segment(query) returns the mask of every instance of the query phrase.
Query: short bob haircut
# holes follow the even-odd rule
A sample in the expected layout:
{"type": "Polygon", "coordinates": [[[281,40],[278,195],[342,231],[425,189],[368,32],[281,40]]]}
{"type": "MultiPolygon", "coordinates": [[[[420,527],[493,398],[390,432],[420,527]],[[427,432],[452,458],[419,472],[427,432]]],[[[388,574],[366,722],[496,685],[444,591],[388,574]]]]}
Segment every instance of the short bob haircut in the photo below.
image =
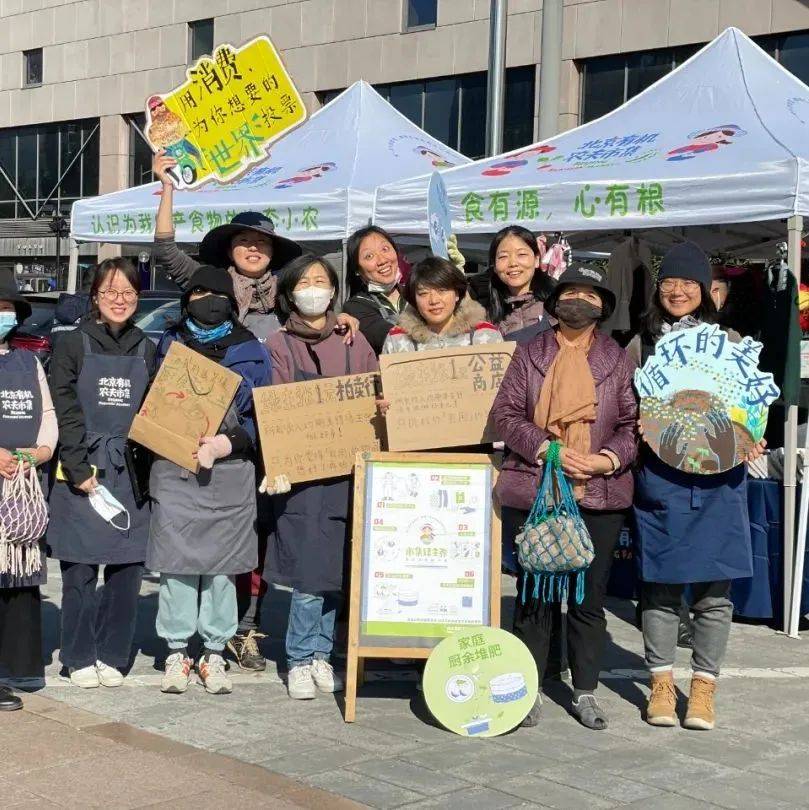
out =
{"type": "MultiPolygon", "coordinates": [[[[489,291],[489,316],[493,323],[498,323],[504,319],[507,313],[505,300],[511,295],[508,288],[495,271],[497,252],[502,241],[509,236],[514,236],[526,244],[532,251],[535,257],[539,257],[539,248],[534,234],[529,230],[519,225],[511,225],[502,229],[495,235],[490,244],[488,259],[489,291]]],[[[537,268],[531,281],[530,291],[538,301],[546,301],[555,288],[555,281],[545,272],[541,268],[537,268]]]]}
{"type": "Polygon", "coordinates": [[[314,264],[320,265],[326,272],[334,291],[334,295],[327,310],[332,310],[339,293],[339,278],[336,270],[327,260],[312,253],[305,253],[287,263],[279,273],[276,300],[276,313],[282,323],[286,322],[291,314],[296,311],[293,295],[294,290],[300,280],[309,268],[314,264]]]}
{"type": "Polygon", "coordinates": [[[347,273],[349,293],[353,295],[365,289],[365,283],[361,276],[359,258],[361,243],[367,236],[375,234],[388,241],[391,245],[398,258],[399,250],[392,236],[386,230],[374,225],[369,225],[354,232],[349,238],[346,245],[347,267],[347,273]]]}
{"type": "Polygon", "coordinates": [[[141,291],[141,282],[140,275],[132,261],[124,257],[113,257],[99,263],[95,270],[89,292],[92,312],[95,316],[99,316],[99,309],[97,303],[97,297],[102,286],[113,278],[116,273],[121,273],[139,295],[141,291]]]}
{"type": "MultiPolygon", "coordinates": [[[[649,306],[642,316],[642,329],[644,333],[656,339],[662,334],[662,323],[674,323],[677,319],[666,311],[660,299],[659,284],[655,291],[649,306]]],[[[698,306],[690,315],[700,322],[710,324],[719,322],[719,315],[713,300],[704,285],[700,284],[701,301],[698,306]]]]}
{"type": "Polygon", "coordinates": [[[456,310],[468,292],[468,281],[463,272],[446,259],[434,256],[426,258],[415,265],[404,288],[404,296],[406,300],[412,307],[417,308],[417,291],[419,287],[443,290],[452,290],[458,295],[458,302],[455,308],[456,310]]]}

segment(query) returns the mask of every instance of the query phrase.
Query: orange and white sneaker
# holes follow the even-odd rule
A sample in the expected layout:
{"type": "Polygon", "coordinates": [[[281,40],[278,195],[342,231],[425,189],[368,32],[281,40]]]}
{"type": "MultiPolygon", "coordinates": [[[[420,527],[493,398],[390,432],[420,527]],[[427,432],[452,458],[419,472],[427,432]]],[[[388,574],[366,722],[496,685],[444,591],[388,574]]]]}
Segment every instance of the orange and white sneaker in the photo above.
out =
{"type": "Polygon", "coordinates": [[[206,652],[199,660],[197,664],[197,672],[207,692],[211,694],[228,694],[232,692],[232,683],[227,674],[225,661],[221,654],[214,652],[206,652]]]}
{"type": "Polygon", "coordinates": [[[183,693],[187,690],[190,680],[190,676],[193,663],[191,659],[185,656],[183,652],[176,652],[168,656],[166,660],[164,674],[161,683],[161,691],[165,693],[174,694],[179,694],[183,693]]]}

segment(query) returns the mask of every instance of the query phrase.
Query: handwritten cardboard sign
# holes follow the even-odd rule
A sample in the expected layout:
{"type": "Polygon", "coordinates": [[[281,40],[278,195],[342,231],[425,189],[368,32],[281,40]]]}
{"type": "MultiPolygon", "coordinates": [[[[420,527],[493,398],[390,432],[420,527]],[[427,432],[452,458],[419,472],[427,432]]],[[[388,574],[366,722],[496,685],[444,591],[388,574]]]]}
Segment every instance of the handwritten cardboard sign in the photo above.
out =
{"type": "Polygon", "coordinates": [[[641,398],[640,414],[644,440],[667,465],[692,473],[709,474],[725,471],[743,462],[754,445],[764,436],[769,406],[780,394],[771,374],[759,371],[758,364],[762,344],[746,336],[739,342],[733,342],[725,331],[715,324],[702,325],[669,333],[658,341],[655,352],[635,374],[635,386],[641,398]]]}
{"type": "Polygon", "coordinates": [[[269,479],[278,474],[286,474],[292,483],[349,475],[353,468],[357,451],[378,451],[381,447],[384,426],[376,407],[376,372],[256,388],[253,393],[265,471],[269,479]]]}
{"type": "Polygon", "coordinates": [[[177,188],[193,188],[211,179],[228,182],[267,157],[267,146],[285,132],[305,120],[306,112],[302,99],[268,37],[260,35],[240,48],[227,44],[219,45],[212,56],[204,56],[187,69],[187,81],[167,94],[150,96],[147,100],[147,120],[145,135],[155,150],[165,149],[179,164],[170,173],[177,188]]]}
{"type": "Polygon", "coordinates": [[[198,449],[200,437],[216,435],[228,411],[241,381],[239,375],[175,341],[170,346],[145,400],[130,429],[129,438],[148,448],[157,454],[194,473],[198,472],[200,466],[192,454],[198,449]]]}
{"type": "Polygon", "coordinates": [[[380,360],[384,397],[392,404],[386,415],[388,450],[416,450],[477,445],[497,440],[490,414],[491,407],[516,346],[512,341],[498,344],[464,347],[434,351],[381,355],[380,360]]]}

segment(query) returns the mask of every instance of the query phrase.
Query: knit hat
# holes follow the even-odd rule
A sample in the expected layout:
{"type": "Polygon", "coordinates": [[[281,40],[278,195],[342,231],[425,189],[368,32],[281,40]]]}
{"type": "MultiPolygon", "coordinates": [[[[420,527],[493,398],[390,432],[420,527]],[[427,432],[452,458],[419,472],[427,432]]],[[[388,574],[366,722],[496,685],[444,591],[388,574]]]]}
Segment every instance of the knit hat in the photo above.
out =
{"type": "Polygon", "coordinates": [[[704,251],[696,244],[690,241],[685,241],[670,248],[663,258],[658,275],[658,282],[668,278],[680,278],[698,282],[704,289],[709,290],[711,286],[712,276],[711,265],[704,251]]]}
{"type": "Polygon", "coordinates": [[[545,308],[551,315],[555,315],[555,307],[562,289],[567,285],[586,285],[595,288],[602,297],[602,321],[610,317],[615,308],[616,300],[615,294],[610,288],[607,281],[605,272],[596,266],[584,264],[574,264],[562,273],[558,279],[555,287],[551,294],[545,302],[545,308]]]}
{"type": "Polygon", "coordinates": [[[230,274],[227,270],[209,265],[200,265],[191,277],[186,291],[182,297],[182,307],[186,307],[191,293],[196,289],[200,288],[215,294],[224,295],[230,299],[233,305],[234,312],[238,312],[238,308],[233,281],[230,274]]]}

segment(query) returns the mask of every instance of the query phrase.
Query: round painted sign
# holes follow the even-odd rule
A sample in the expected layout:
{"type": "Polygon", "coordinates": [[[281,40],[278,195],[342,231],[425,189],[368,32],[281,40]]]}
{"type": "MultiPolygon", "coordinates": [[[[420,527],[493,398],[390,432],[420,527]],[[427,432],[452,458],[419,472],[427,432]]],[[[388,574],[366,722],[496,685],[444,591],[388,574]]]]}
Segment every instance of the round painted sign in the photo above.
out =
{"type": "Polygon", "coordinates": [[[432,252],[436,256],[448,259],[447,241],[451,234],[451,218],[448,195],[444,181],[439,172],[434,172],[431,177],[428,192],[428,210],[429,234],[432,252]]]}
{"type": "Polygon", "coordinates": [[[462,736],[490,737],[504,734],[520,724],[534,704],[538,691],[538,671],[532,655],[523,642],[505,630],[481,626],[458,629],[456,633],[442,640],[431,653],[424,670],[423,685],[425,700],[434,717],[449,730],[462,736]]]}
{"type": "Polygon", "coordinates": [[[712,474],[728,470],[745,461],[747,455],[764,436],[770,405],[780,394],[771,374],[759,371],[758,364],[762,344],[748,337],[734,343],[725,331],[715,324],[702,324],[670,332],[657,342],[654,353],[635,374],[635,385],[641,398],[640,417],[644,440],[666,464],[689,473],[712,474]]]}

